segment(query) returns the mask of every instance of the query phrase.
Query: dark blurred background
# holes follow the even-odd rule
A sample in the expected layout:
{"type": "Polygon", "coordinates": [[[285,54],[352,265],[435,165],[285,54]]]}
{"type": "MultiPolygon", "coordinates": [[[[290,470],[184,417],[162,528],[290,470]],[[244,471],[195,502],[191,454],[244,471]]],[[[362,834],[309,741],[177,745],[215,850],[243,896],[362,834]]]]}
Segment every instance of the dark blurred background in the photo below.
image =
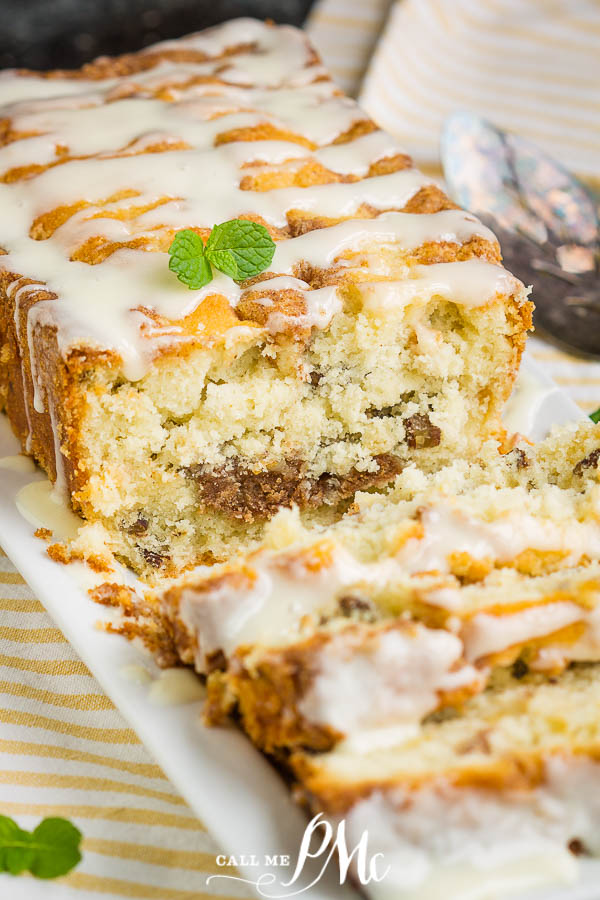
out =
{"type": "Polygon", "coordinates": [[[115,54],[136,50],[162,39],[176,37],[236,17],[246,15],[272,19],[279,23],[302,24],[313,0],[211,0],[99,0],[0,0],[0,68],[20,66],[37,69],[60,68],[75,68],[101,54],[115,54]]]}

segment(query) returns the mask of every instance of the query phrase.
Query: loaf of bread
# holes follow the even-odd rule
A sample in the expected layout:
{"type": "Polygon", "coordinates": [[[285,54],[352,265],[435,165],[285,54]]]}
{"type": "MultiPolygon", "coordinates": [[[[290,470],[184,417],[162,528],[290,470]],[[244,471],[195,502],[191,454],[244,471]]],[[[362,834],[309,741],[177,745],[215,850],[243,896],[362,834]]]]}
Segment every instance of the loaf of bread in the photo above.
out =
{"type": "Polygon", "coordinates": [[[335,87],[301,31],[242,19],[180,40],[165,42],[133,55],[96,61],[76,71],[0,73],[0,400],[26,452],[41,464],[82,517],[105,528],[107,547],[141,573],[174,574],[193,564],[220,560],[260,539],[265,523],[281,508],[295,504],[309,515],[336,517],[357,490],[387,484],[412,459],[426,469],[477,452],[484,440],[500,432],[499,412],[512,387],[532,312],[524,287],[502,268],[495,236],[471,215],[456,209],[430,178],[417,171],[401,148],[335,87]],[[187,289],[168,268],[170,246],[179,230],[192,229],[205,241],[213,225],[238,218],[265,225],[277,246],[268,270],[241,283],[221,273],[200,290],[187,289]]]}

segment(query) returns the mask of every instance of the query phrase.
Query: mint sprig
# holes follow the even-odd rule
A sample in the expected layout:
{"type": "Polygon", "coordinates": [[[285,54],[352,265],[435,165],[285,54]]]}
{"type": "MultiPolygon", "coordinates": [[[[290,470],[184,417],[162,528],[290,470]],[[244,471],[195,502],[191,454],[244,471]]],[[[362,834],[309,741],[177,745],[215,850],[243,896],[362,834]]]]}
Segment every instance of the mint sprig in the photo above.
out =
{"type": "Polygon", "coordinates": [[[175,273],[179,279],[191,289],[198,290],[212,280],[212,270],[204,252],[204,245],[199,235],[190,229],[186,229],[177,233],[169,249],[170,258],[169,263],[169,269],[175,273]]]}
{"type": "Polygon", "coordinates": [[[190,229],[185,229],[177,233],[169,249],[169,269],[175,273],[179,279],[191,289],[197,290],[209,283],[213,279],[212,266],[238,282],[253,277],[266,269],[271,262],[275,251],[275,244],[265,226],[247,220],[235,219],[214,226],[205,244],[196,232],[190,229]]]}
{"type": "Polygon", "coordinates": [[[27,870],[36,877],[44,879],[56,878],[67,873],[80,862],[82,857],[79,848],[82,837],[81,832],[68,820],[61,818],[46,818],[31,832],[21,829],[14,820],[9,817],[0,815],[0,872],[7,872],[15,876],[27,870]]]}
{"type": "Polygon", "coordinates": [[[589,417],[592,421],[593,423],[598,424],[600,421],[600,408],[590,414],[589,417]]]}
{"type": "Polygon", "coordinates": [[[225,274],[238,281],[253,277],[266,269],[271,262],[275,251],[275,244],[264,226],[247,220],[236,219],[214,226],[205,245],[205,253],[210,263],[225,274]]]}

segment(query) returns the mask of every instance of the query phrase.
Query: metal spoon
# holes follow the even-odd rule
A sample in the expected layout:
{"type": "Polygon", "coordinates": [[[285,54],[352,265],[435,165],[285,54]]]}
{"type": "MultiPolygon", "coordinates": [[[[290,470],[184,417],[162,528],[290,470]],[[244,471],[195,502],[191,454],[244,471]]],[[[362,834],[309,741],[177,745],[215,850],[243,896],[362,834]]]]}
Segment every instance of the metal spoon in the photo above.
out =
{"type": "Polygon", "coordinates": [[[526,284],[534,286],[532,297],[536,305],[534,320],[536,329],[568,349],[584,355],[600,357],[600,233],[597,210],[588,192],[574,176],[529,141],[505,132],[473,113],[460,111],[446,119],[441,141],[441,154],[448,193],[457,203],[478,215],[498,235],[506,267],[526,284]]]}

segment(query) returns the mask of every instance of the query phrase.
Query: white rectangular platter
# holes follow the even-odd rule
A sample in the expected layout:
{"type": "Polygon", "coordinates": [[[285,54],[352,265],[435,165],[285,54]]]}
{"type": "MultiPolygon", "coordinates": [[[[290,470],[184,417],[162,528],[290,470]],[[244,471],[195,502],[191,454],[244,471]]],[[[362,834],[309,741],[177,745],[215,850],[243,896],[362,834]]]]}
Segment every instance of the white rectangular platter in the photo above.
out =
{"type": "MultiPolygon", "coordinates": [[[[18,512],[16,497],[21,487],[35,479],[44,479],[43,473],[22,473],[0,468],[0,543],[56,623],[165,772],[226,853],[236,855],[253,854],[261,861],[266,855],[287,854],[295,861],[306,823],[303,813],[296,807],[278,774],[238,731],[232,729],[208,729],[200,723],[201,701],[186,704],[159,706],[150,701],[148,685],[136,684],[124,674],[129,667],[143,663],[146,668],[154,667],[147,655],[124,639],[106,634],[97,627],[98,621],[112,614],[91,601],[68,567],[52,562],[46,555],[44,542],[34,537],[35,526],[18,512]]],[[[584,414],[526,358],[511,404],[510,427],[538,440],[555,424],[575,420],[584,414]]],[[[578,885],[528,894],[527,900],[597,900],[600,893],[600,861],[583,863],[578,885]]],[[[347,900],[357,896],[351,889],[336,882],[337,873],[332,871],[302,895],[311,900],[347,900]]],[[[0,415],[0,457],[17,453],[19,448],[5,417],[0,415]]],[[[262,865],[240,872],[254,883],[262,874],[273,871],[278,879],[290,876],[262,865]]],[[[314,878],[321,864],[305,870],[306,885],[314,878]]],[[[235,884],[227,882],[227,892],[233,892],[235,884]]],[[[273,896],[279,892],[275,883],[269,893],[273,896]]]]}

